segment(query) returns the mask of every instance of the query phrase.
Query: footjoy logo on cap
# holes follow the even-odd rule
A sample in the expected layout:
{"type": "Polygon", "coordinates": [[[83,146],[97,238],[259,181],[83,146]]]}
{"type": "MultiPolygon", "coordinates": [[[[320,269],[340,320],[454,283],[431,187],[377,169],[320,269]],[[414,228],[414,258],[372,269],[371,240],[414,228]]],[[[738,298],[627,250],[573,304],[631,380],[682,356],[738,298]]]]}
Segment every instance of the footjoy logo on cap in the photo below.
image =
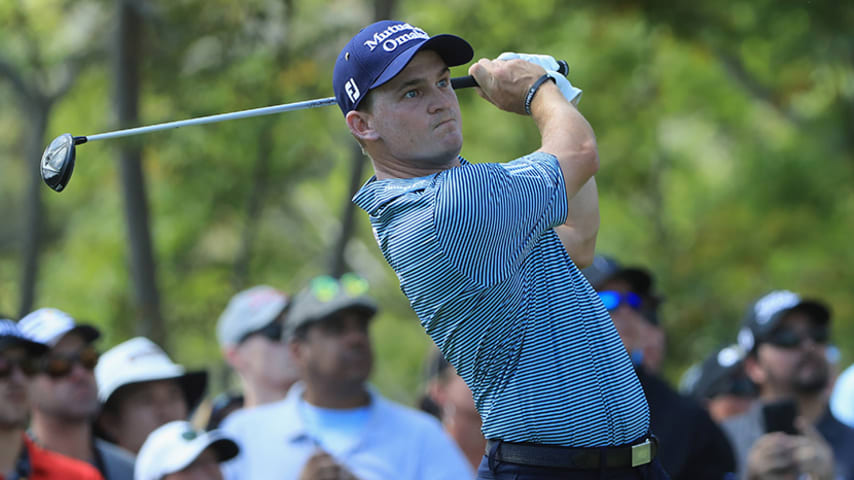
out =
{"type": "Polygon", "coordinates": [[[345,84],[345,91],[351,102],[356,102],[360,96],[360,92],[355,80],[351,77],[345,84]]]}

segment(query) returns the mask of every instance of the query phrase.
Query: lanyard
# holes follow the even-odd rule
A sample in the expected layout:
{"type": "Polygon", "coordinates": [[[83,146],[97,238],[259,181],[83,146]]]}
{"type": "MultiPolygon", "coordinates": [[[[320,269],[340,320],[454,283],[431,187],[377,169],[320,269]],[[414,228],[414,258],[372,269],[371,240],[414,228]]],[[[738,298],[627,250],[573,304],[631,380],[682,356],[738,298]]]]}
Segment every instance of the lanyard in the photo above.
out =
{"type": "Polygon", "coordinates": [[[15,469],[8,480],[28,480],[31,474],[32,466],[30,461],[29,452],[26,444],[24,444],[21,452],[16,463],[15,469]]]}

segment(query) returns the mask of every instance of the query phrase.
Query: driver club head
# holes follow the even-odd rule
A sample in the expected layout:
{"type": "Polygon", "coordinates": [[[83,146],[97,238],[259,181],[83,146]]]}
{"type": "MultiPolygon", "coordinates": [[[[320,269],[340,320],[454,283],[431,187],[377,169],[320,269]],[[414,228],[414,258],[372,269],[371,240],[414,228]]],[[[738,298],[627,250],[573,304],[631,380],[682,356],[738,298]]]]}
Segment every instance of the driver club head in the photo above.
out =
{"type": "Polygon", "coordinates": [[[60,192],[65,188],[69,181],[74,168],[76,151],[75,146],[75,139],[70,133],[66,133],[59,136],[52,141],[43,154],[40,165],[40,170],[42,178],[47,185],[55,191],[60,192]]]}

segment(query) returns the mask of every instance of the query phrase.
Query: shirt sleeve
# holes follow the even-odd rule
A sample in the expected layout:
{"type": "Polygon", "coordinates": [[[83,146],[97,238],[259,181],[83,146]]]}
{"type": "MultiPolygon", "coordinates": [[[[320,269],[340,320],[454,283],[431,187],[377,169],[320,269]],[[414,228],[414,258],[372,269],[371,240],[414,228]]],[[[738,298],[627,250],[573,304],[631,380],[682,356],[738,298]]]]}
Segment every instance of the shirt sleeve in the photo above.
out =
{"type": "Polygon", "coordinates": [[[568,211],[564,178],[555,156],[541,152],[536,152],[507,163],[473,164],[448,170],[437,180],[435,227],[442,249],[454,266],[471,280],[480,285],[490,285],[504,278],[521,265],[525,257],[547,231],[566,222],[568,211]]]}

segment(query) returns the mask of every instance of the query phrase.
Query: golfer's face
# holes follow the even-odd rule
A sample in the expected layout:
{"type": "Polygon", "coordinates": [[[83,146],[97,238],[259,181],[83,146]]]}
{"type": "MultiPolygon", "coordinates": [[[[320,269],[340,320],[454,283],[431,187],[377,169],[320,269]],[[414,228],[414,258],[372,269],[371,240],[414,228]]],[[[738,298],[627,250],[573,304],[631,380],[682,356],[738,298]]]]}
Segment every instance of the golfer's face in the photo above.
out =
{"type": "Polygon", "coordinates": [[[450,81],[448,66],[435,51],[426,50],[416,54],[404,70],[389,82],[372,91],[373,99],[371,112],[372,124],[390,155],[410,165],[423,168],[442,167],[455,160],[462,147],[461,116],[458,102],[450,81]]]}

